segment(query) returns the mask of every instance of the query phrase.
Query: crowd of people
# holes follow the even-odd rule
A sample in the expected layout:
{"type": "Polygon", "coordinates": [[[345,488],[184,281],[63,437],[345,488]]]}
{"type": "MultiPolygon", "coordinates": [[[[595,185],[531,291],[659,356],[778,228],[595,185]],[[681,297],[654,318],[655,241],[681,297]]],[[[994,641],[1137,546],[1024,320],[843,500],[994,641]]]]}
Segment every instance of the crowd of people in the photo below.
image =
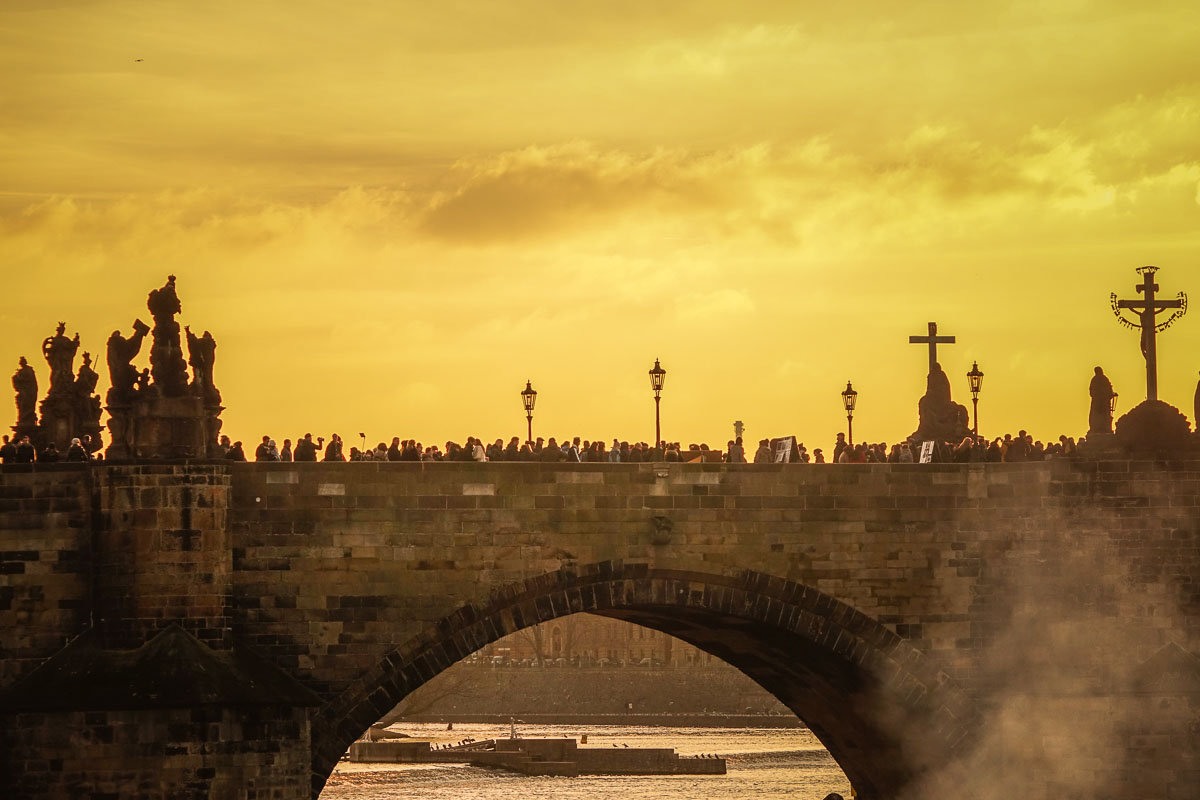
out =
{"type": "Polygon", "coordinates": [[[73,438],[64,453],[60,452],[55,442],[49,442],[38,451],[27,434],[11,441],[9,436],[4,435],[0,444],[0,464],[22,464],[71,462],[86,463],[101,458],[89,436],[85,434],[82,438],[73,438]]]}
{"type": "MultiPolygon", "coordinates": [[[[728,441],[724,450],[710,448],[705,442],[684,447],[678,442],[661,442],[657,445],[613,439],[611,445],[599,440],[540,438],[522,443],[518,437],[488,443],[469,435],[463,444],[448,440],[442,448],[437,445],[426,446],[417,440],[393,437],[389,445],[380,441],[375,447],[345,447],[342,437],[334,432],[328,440],[307,433],[295,441],[284,439],[281,447],[267,434],[248,457],[242,442],[221,435],[219,449],[222,458],[231,461],[283,462],[394,461],[427,462],[443,461],[585,463],[700,462],[729,463],[922,463],[1028,462],[1073,455],[1084,441],[1061,435],[1057,442],[1042,443],[1024,430],[990,440],[968,436],[957,442],[925,443],[911,439],[901,443],[848,443],[844,434],[839,433],[829,459],[820,447],[809,451],[803,442],[791,441],[785,449],[778,446],[783,440],[762,439],[749,457],[741,437],[728,441]]],[[[97,461],[103,457],[89,436],[74,439],[63,453],[52,442],[37,450],[28,436],[11,439],[6,435],[0,445],[0,464],[18,464],[97,461]]]]}
{"type": "Polygon", "coordinates": [[[389,445],[381,441],[375,447],[351,447],[346,451],[342,437],[334,432],[328,440],[307,433],[295,441],[284,439],[281,447],[270,435],[264,435],[249,459],[241,442],[221,436],[221,453],[230,461],[292,462],[385,461],[431,462],[444,461],[585,463],[700,462],[733,463],[892,463],[930,463],[1027,462],[1074,454],[1078,445],[1072,437],[1060,436],[1058,441],[1045,444],[1024,431],[989,440],[967,436],[959,442],[932,442],[932,446],[912,439],[889,446],[886,442],[849,444],[844,434],[839,433],[829,460],[820,447],[809,451],[803,442],[789,442],[786,448],[777,447],[782,440],[762,439],[749,459],[741,437],[728,441],[724,450],[710,448],[707,443],[691,444],[685,448],[680,443],[663,441],[657,445],[613,439],[610,444],[573,437],[559,440],[554,437],[522,442],[515,435],[506,443],[500,438],[487,445],[477,437],[467,436],[464,444],[447,440],[443,449],[437,445],[426,446],[417,440],[393,437],[389,445]]]}

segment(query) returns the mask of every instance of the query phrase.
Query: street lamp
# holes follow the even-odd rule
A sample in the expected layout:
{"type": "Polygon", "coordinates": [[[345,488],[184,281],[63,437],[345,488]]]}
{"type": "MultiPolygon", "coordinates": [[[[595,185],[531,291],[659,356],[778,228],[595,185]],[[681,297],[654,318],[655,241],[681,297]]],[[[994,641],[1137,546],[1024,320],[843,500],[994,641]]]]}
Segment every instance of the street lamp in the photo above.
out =
{"type": "Polygon", "coordinates": [[[979,370],[977,361],[973,363],[972,370],[967,373],[970,389],[972,394],[974,410],[974,425],[973,432],[975,437],[978,438],[978,410],[979,394],[981,390],[984,376],[983,372],[979,370]]]}
{"type": "Polygon", "coordinates": [[[848,427],[848,444],[853,446],[852,425],[852,419],[856,404],[858,393],[853,388],[849,380],[846,388],[841,394],[844,407],[847,413],[848,427]]]}
{"type": "Polygon", "coordinates": [[[650,382],[655,395],[656,413],[656,432],[655,445],[656,447],[662,442],[661,438],[660,415],[659,410],[660,396],[665,380],[666,370],[661,367],[658,359],[656,359],[654,366],[649,372],[650,382]]]}
{"type": "Polygon", "coordinates": [[[528,436],[527,441],[532,442],[532,413],[536,402],[537,392],[531,387],[531,381],[527,380],[527,384],[525,388],[521,393],[524,408],[527,416],[528,432],[528,436]]]}
{"type": "Polygon", "coordinates": [[[1119,395],[1114,392],[1110,398],[1110,416],[1115,417],[1115,410],[1117,402],[1119,395]]]}

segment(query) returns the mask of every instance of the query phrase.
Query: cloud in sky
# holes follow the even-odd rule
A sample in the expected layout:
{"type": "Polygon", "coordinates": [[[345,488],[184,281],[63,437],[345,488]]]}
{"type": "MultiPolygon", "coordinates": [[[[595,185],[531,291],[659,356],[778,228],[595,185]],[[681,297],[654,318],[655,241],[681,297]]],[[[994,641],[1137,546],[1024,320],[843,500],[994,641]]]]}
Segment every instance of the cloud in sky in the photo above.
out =
{"type": "MultiPolygon", "coordinates": [[[[33,351],[59,317],[79,326],[90,349],[144,310],[144,293],[175,271],[189,321],[212,330],[221,343],[217,373],[230,404],[226,424],[246,439],[262,428],[396,429],[434,439],[508,434],[520,417],[515,393],[529,376],[543,393],[538,417],[558,435],[577,430],[607,437],[645,424],[645,368],[659,355],[671,371],[664,410],[680,437],[724,441],[730,421],[742,417],[754,435],[807,428],[806,438],[831,437],[842,423],[837,394],[849,374],[862,393],[862,435],[890,440],[913,430],[923,362],[905,338],[935,317],[960,337],[948,367],[991,364],[985,407],[996,425],[1051,434],[1083,428],[1089,367],[1101,362],[1130,398],[1139,384],[1136,344],[1107,317],[1107,291],[1131,289],[1134,265],[1159,262],[1164,283],[1185,290],[1200,248],[1200,13],[1185,4],[1070,3],[840,10],[783,3],[622,4],[572,9],[531,0],[498,8],[482,4],[262,4],[193,8],[99,2],[9,5],[0,14],[0,176],[0,254],[11,304],[0,312],[4,360],[33,351]]],[[[1164,388],[1190,399],[1192,367],[1175,362],[1200,340],[1200,329],[1179,325],[1164,348],[1164,388]]]]}

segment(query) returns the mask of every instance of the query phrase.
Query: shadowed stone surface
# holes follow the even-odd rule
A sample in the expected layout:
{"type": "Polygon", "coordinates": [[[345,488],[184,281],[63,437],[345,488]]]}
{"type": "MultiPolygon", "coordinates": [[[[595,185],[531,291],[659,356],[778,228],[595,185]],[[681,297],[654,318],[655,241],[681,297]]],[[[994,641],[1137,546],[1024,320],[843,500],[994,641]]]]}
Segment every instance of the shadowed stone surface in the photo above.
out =
{"type": "MultiPolygon", "coordinates": [[[[1029,778],[1030,796],[1197,796],[1193,684],[1168,677],[1186,670],[1188,658],[1157,656],[1170,644],[1186,657],[1199,650],[1200,462],[1052,462],[1035,464],[795,466],[777,465],[308,464],[182,465],[6,470],[0,475],[0,687],[13,684],[90,625],[125,648],[175,623],[218,651],[239,640],[322,698],[310,717],[312,787],[317,791],[348,744],[406,694],[480,646],[530,624],[581,611],[621,618],[671,633],[723,658],[758,681],[806,721],[832,752],[862,797],[898,797],[951,768],[991,756],[991,718],[1018,710],[1072,720],[1073,770],[1029,778]]],[[[1058,752],[1043,732],[1019,743],[1033,754],[1058,752]]]]}

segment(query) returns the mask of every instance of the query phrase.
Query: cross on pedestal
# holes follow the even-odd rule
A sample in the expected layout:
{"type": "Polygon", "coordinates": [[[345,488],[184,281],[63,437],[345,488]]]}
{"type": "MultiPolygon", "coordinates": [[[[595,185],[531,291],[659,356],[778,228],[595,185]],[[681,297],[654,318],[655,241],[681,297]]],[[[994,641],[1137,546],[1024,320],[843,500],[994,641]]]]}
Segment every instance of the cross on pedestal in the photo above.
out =
{"type": "Polygon", "coordinates": [[[1141,300],[1118,300],[1116,294],[1111,294],[1112,308],[1119,321],[1128,327],[1141,330],[1141,348],[1146,361],[1147,379],[1147,401],[1158,400],[1157,382],[1156,333],[1170,326],[1176,319],[1186,313],[1187,303],[1186,294],[1179,292],[1176,300],[1156,300],[1155,295],[1159,288],[1153,279],[1158,267],[1147,266],[1136,269],[1143,277],[1143,282],[1134,288],[1143,295],[1141,300]],[[1120,313],[1125,308],[1137,313],[1138,322],[1134,323],[1124,318],[1120,313]],[[1169,318],[1161,322],[1155,322],[1159,312],[1169,309],[1177,309],[1169,318]]]}
{"type": "Polygon", "coordinates": [[[924,344],[928,344],[929,352],[929,370],[931,374],[937,361],[937,344],[953,344],[957,342],[954,336],[937,336],[937,322],[928,322],[928,335],[924,336],[920,336],[914,335],[910,336],[910,343],[924,344]]]}

